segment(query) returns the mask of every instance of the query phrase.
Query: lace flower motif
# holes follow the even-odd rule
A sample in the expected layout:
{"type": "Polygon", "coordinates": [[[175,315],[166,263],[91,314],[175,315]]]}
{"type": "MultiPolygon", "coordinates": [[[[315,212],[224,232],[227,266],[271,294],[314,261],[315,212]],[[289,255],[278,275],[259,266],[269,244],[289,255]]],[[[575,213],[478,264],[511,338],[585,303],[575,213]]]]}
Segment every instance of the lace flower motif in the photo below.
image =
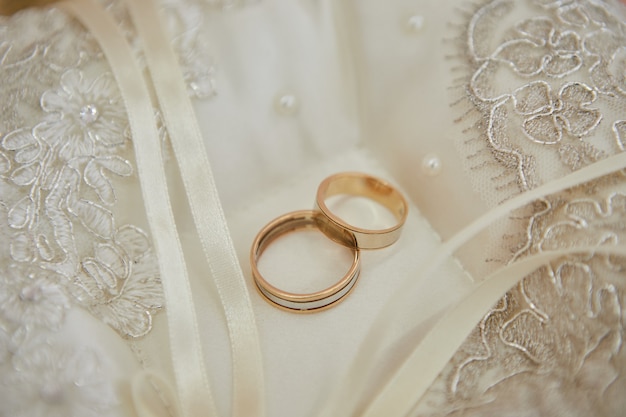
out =
{"type": "Polygon", "coordinates": [[[45,92],[40,100],[43,110],[53,115],[50,120],[45,121],[36,126],[33,130],[34,136],[44,141],[52,148],[57,150],[61,159],[68,160],[78,156],[89,156],[93,154],[96,146],[111,147],[121,145],[128,139],[127,121],[125,117],[124,109],[115,82],[110,74],[104,74],[92,81],[84,79],[82,73],[76,70],[70,70],[62,75],[60,89],[45,92]]]}
{"type": "Polygon", "coordinates": [[[533,76],[543,73],[551,77],[562,77],[577,70],[582,66],[583,60],[581,54],[581,38],[573,31],[561,31],[557,29],[551,19],[544,17],[526,20],[516,27],[516,33],[522,37],[503,43],[495,53],[495,59],[507,62],[515,71],[524,76],[533,76]]]}
{"type": "Polygon", "coordinates": [[[7,416],[18,417],[95,417],[101,415],[116,402],[112,387],[102,376],[99,360],[94,351],[83,349],[78,351],[41,344],[13,358],[13,369],[0,377],[0,403],[7,416]]]}
{"type": "Polygon", "coordinates": [[[592,23],[598,26],[602,26],[609,22],[617,21],[606,10],[602,5],[586,0],[535,0],[535,3],[547,9],[554,9],[557,15],[561,21],[568,25],[579,27],[587,27],[592,23]]]}
{"type": "Polygon", "coordinates": [[[70,307],[69,300],[63,289],[50,278],[51,272],[46,272],[45,275],[25,272],[13,264],[6,270],[0,273],[0,315],[10,322],[18,325],[37,325],[56,330],[63,322],[66,310],[70,307]]]}
{"type": "MultiPolygon", "coordinates": [[[[613,386],[620,377],[624,357],[622,324],[625,258],[586,253],[559,259],[528,276],[505,296],[484,318],[473,334],[472,348],[465,347],[461,352],[468,352],[458,366],[453,376],[451,387],[467,408],[463,415],[502,415],[502,410],[533,409],[539,415],[620,415],[602,409],[604,400],[608,407],[623,405],[623,389],[613,386]],[[485,403],[477,408],[480,401],[485,403]]],[[[611,193],[603,199],[586,197],[569,200],[545,200],[546,207],[530,219],[527,245],[516,254],[514,259],[534,253],[577,246],[596,246],[619,243],[625,236],[624,219],[626,196],[620,193],[611,193]]]]}
{"type": "Polygon", "coordinates": [[[626,238],[626,231],[622,222],[626,217],[626,194],[614,192],[603,200],[598,201],[590,198],[573,200],[564,205],[561,210],[563,218],[546,227],[542,232],[540,239],[535,239],[537,243],[537,249],[541,251],[552,250],[579,245],[593,246],[597,245],[618,243],[626,238]]]}
{"type": "Polygon", "coordinates": [[[626,34],[606,29],[602,29],[592,33],[585,38],[584,45],[586,51],[594,57],[596,61],[593,65],[590,71],[592,81],[599,91],[613,95],[619,95],[626,96],[626,34]]]}
{"type": "Polygon", "coordinates": [[[565,83],[554,98],[549,85],[543,81],[538,81],[524,86],[515,91],[513,95],[516,112],[524,117],[522,124],[522,129],[525,135],[534,142],[542,144],[555,144],[562,141],[563,131],[576,138],[580,138],[586,136],[597,127],[602,118],[601,112],[589,106],[596,101],[597,96],[594,90],[582,83],[565,83]]]}
{"type": "Polygon", "coordinates": [[[140,337],[151,331],[153,314],[160,310],[164,304],[161,284],[156,261],[147,236],[140,229],[130,226],[124,226],[115,232],[114,242],[95,245],[93,257],[83,258],[80,271],[74,279],[74,285],[69,288],[78,302],[121,334],[127,337],[140,337]]]}

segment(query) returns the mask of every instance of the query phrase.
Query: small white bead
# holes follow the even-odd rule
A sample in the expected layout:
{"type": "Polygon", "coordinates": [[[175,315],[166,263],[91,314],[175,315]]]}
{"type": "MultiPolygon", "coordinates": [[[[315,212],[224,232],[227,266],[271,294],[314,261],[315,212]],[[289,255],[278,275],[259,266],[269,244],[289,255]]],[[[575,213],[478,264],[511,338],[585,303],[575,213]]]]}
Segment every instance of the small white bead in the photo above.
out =
{"type": "Polygon", "coordinates": [[[422,170],[425,175],[430,176],[436,176],[441,172],[442,168],[442,163],[440,159],[437,155],[433,154],[428,154],[423,158],[422,163],[422,170]]]}
{"type": "Polygon", "coordinates": [[[424,17],[420,15],[414,15],[409,17],[407,21],[407,25],[408,29],[412,32],[418,32],[423,28],[424,22],[424,17]]]}
{"type": "Polygon", "coordinates": [[[276,111],[280,114],[285,115],[291,115],[295,114],[298,110],[299,104],[298,100],[296,96],[292,94],[285,94],[277,97],[275,104],[276,111]]]}

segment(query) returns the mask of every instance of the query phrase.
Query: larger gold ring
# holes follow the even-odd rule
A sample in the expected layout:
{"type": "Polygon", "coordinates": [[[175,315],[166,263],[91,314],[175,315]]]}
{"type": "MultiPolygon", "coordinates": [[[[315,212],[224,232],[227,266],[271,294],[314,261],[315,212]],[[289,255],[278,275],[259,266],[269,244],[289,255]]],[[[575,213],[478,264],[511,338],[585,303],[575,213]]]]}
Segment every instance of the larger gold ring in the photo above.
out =
{"type": "Polygon", "coordinates": [[[315,312],[331,307],[343,299],[352,289],[357,281],[360,271],[360,254],[356,244],[354,235],[345,231],[334,229],[329,229],[328,220],[317,211],[303,210],[286,214],[270,222],[258,233],[251,247],[250,262],[254,281],[261,295],[274,306],[293,312],[315,312]],[[257,261],[267,247],[280,236],[293,231],[312,228],[319,229],[334,240],[350,248],[353,253],[353,262],[349,270],[340,281],[328,288],[314,293],[306,294],[300,294],[283,291],[268,283],[258,270],[257,261]]]}
{"type": "Polygon", "coordinates": [[[376,249],[385,247],[394,243],[399,237],[408,212],[408,206],[406,200],[400,192],[384,180],[365,174],[353,172],[346,172],[333,175],[323,180],[318,189],[316,199],[316,207],[329,221],[329,226],[324,231],[332,231],[327,235],[333,240],[342,233],[354,234],[358,249],[376,249]],[[332,196],[343,194],[366,197],[379,203],[391,211],[397,222],[394,226],[383,229],[365,229],[351,225],[330,211],[326,204],[326,199],[332,196]]]}

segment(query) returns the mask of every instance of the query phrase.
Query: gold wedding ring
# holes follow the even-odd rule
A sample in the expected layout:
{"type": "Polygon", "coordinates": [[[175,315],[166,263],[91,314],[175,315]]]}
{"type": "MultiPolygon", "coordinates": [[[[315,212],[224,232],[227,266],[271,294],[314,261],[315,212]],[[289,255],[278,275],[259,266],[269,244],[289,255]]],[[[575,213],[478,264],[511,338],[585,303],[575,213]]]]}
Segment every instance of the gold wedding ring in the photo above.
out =
{"type": "Polygon", "coordinates": [[[322,230],[332,239],[345,245],[346,240],[337,240],[336,237],[346,233],[354,235],[356,246],[360,249],[376,249],[386,247],[394,243],[399,237],[408,212],[408,206],[406,200],[398,190],[385,181],[369,175],[355,172],[347,172],[333,175],[325,179],[318,188],[315,207],[329,222],[329,226],[322,230]],[[394,226],[383,229],[365,229],[351,225],[330,211],[325,201],[330,197],[343,194],[366,197],[372,199],[390,210],[397,222],[394,226]]]}
{"type": "Polygon", "coordinates": [[[266,225],[256,237],[252,245],[250,256],[252,274],[257,288],[267,301],[280,308],[294,312],[310,312],[319,311],[330,307],[338,303],[351,291],[358,279],[360,271],[360,254],[353,234],[346,230],[333,227],[329,224],[327,218],[317,211],[304,210],[289,213],[277,218],[266,225]],[[349,270],[339,282],[323,290],[308,294],[300,294],[283,291],[268,283],[258,270],[258,261],[265,249],[275,240],[284,234],[303,229],[318,229],[335,241],[341,243],[353,252],[353,262],[349,270]]]}
{"type": "Polygon", "coordinates": [[[315,312],[334,306],[350,293],[357,281],[360,273],[360,249],[374,249],[386,247],[394,243],[399,237],[408,212],[407,202],[400,192],[388,183],[375,177],[360,173],[348,172],[333,175],[325,179],[318,188],[314,210],[295,211],[277,218],[266,225],[257,235],[252,245],[250,256],[252,274],[258,291],[272,305],[291,312],[315,312]],[[334,241],[348,248],[353,254],[353,262],[348,272],[335,284],[323,290],[314,293],[302,294],[283,291],[270,284],[258,270],[258,260],[269,245],[282,235],[304,229],[317,229],[334,241]],[[330,211],[326,203],[327,198],[337,195],[348,195],[365,197],[371,199],[385,207],[392,213],[396,221],[394,226],[382,229],[365,229],[351,225],[330,211]]]}

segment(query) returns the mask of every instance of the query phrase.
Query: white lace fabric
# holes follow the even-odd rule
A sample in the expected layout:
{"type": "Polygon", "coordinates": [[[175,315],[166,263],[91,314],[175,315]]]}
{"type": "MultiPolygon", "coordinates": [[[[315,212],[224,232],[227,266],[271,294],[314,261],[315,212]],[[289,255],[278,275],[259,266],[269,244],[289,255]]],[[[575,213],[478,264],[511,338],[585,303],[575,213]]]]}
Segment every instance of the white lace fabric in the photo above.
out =
{"type": "MultiPolygon", "coordinates": [[[[478,5],[424,3],[419,10],[402,2],[316,3],[267,2],[224,4],[196,1],[167,1],[160,4],[198,119],[244,276],[249,245],[256,231],[269,219],[292,209],[310,208],[317,183],[332,172],[357,169],[394,180],[411,200],[411,215],[398,245],[367,257],[361,282],[343,305],[319,315],[295,316],[270,308],[250,290],[263,353],[268,415],[315,415],[332,396],[346,391],[345,377],[379,311],[393,310],[395,288],[413,282],[399,321],[382,342],[387,347],[365,371],[363,390],[343,399],[351,416],[360,414],[431,327],[435,319],[470,292],[475,282],[503,265],[551,251],[623,243],[625,191],[622,171],[604,175],[522,205],[489,232],[470,241],[459,255],[462,265],[449,255],[433,276],[422,274],[429,257],[483,211],[624,151],[626,32],[622,8],[613,3],[590,1],[485,1],[478,5]],[[275,110],[276,99],[288,94],[298,98],[296,110],[275,110]],[[421,167],[425,157],[434,155],[443,167],[439,174],[421,167]],[[424,17],[424,26],[406,25],[417,17],[424,17]]],[[[160,272],[140,193],[133,139],[119,89],[95,37],[61,10],[27,10],[0,22],[0,64],[2,113],[0,127],[0,322],[0,415],[133,415],[128,383],[142,368],[173,382],[160,272]]],[[[624,406],[623,308],[625,298],[623,257],[607,254],[576,254],[555,258],[520,282],[484,316],[412,413],[431,415],[516,414],[521,409],[548,415],[557,413],[619,415],[624,406]]],[[[154,114],[163,147],[172,203],[193,290],[200,342],[219,416],[231,414],[231,350],[225,319],[186,206],[161,109],[155,104],[154,114]]],[[[142,67],[151,65],[123,2],[101,2],[116,20],[142,67]]],[[[177,413],[165,385],[160,384],[154,413],[177,413]]],[[[288,249],[282,259],[302,255],[288,249]]]]}

